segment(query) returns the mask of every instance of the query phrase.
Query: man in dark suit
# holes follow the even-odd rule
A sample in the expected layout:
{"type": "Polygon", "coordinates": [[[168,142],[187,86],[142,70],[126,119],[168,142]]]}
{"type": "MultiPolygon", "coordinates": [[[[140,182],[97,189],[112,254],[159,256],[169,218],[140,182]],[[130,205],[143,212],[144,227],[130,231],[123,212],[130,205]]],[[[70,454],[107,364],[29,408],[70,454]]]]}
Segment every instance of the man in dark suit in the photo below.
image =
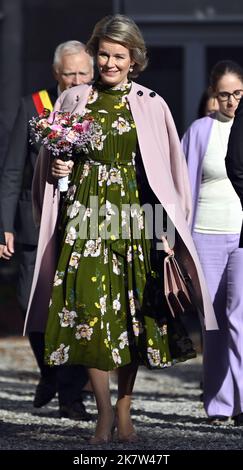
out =
{"type": "MultiPolygon", "coordinates": [[[[4,162],[4,160],[6,152],[8,139],[7,129],[5,128],[4,121],[1,115],[0,116],[0,172],[1,172],[4,162]]],[[[5,239],[1,214],[0,215],[0,259],[2,255],[5,245],[5,239]]]]}
{"type": "MultiPolygon", "coordinates": [[[[7,246],[2,245],[2,258],[9,259],[13,256],[15,249],[15,243],[18,243],[20,254],[19,272],[17,290],[17,297],[21,310],[25,316],[30,292],[36,255],[38,236],[38,230],[35,226],[32,213],[31,189],[34,170],[39,150],[39,145],[30,143],[30,133],[29,120],[42,112],[44,108],[52,109],[58,95],[66,89],[84,83],[89,83],[93,77],[93,60],[85,51],[85,46],[78,41],[69,41],[59,45],[55,51],[53,65],[54,75],[58,85],[53,89],[43,90],[22,98],[10,138],[10,142],[2,172],[0,188],[0,212],[7,246]]],[[[30,343],[36,358],[42,376],[37,387],[34,402],[34,407],[40,407],[48,403],[58,391],[60,416],[87,420],[91,417],[86,411],[81,399],[82,389],[88,379],[86,369],[82,366],[73,366],[52,368],[44,363],[44,332],[30,332],[29,337],[30,343]]]]}
{"type": "Polygon", "coordinates": [[[3,227],[2,221],[0,216],[0,259],[1,257],[2,256],[5,245],[5,239],[3,227]]]}
{"type": "Polygon", "coordinates": [[[8,142],[9,137],[7,128],[6,127],[2,114],[0,114],[0,173],[4,164],[4,159],[5,159],[8,142]]]}
{"type": "MultiPolygon", "coordinates": [[[[243,209],[243,98],[242,98],[236,111],[234,121],[231,130],[228,144],[228,148],[226,157],[225,162],[226,166],[227,174],[236,192],[240,199],[242,207],[243,209]]],[[[240,242],[239,246],[243,249],[243,226],[242,226],[240,238],[240,242]]]]}

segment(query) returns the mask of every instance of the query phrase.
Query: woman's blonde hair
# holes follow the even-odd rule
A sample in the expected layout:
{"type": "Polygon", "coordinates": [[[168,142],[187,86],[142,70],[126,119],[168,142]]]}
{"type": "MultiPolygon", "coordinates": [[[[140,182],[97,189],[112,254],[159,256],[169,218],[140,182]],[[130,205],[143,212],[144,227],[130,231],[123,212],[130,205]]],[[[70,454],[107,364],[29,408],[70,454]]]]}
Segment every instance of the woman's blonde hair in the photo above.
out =
{"type": "Polygon", "coordinates": [[[129,72],[129,77],[133,78],[138,76],[138,74],[146,68],[148,61],[146,48],[144,40],[140,30],[134,21],[130,17],[118,14],[112,16],[110,15],[105,17],[98,22],[95,26],[91,37],[87,43],[86,50],[92,57],[96,56],[99,48],[99,41],[102,40],[113,41],[122,45],[129,50],[131,58],[135,63],[132,71],[129,72]]]}

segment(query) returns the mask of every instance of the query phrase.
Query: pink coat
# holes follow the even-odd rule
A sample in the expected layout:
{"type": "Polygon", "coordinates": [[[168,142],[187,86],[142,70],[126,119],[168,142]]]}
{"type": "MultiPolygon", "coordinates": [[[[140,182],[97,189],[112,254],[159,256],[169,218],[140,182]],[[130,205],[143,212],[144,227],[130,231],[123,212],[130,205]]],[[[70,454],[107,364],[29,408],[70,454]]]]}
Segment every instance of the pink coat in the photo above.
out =
{"type": "MultiPolygon", "coordinates": [[[[192,277],[197,292],[202,295],[204,310],[204,316],[206,329],[217,329],[217,323],[204,277],[191,235],[189,227],[191,212],[191,194],[186,163],[171,113],[165,101],[151,90],[133,82],[128,98],[131,110],[136,126],[138,141],[143,162],[149,184],[174,224],[178,235],[175,250],[178,257],[183,263],[192,277]]],[[[38,158],[33,184],[34,214],[37,221],[41,219],[36,263],[25,326],[25,331],[44,331],[48,312],[48,308],[56,265],[56,241],[55,230],[57,221],[59,194],[56,183],[50,175],[49,165],[50,159],[43,147],[38,158]]],[[[56,102],[55,110],[77,112],[81,113],[86,105],[92,87],[88,85],[81,85],[65,91],[56,102]]]]}

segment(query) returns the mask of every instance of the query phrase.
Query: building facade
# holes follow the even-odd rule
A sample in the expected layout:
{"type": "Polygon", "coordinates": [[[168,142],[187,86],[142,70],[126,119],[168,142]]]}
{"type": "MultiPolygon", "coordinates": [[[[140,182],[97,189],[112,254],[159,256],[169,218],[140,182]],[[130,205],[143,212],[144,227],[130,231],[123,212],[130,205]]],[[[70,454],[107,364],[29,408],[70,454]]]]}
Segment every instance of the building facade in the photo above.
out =
{"type": "Polygon", "coordinates": [[[50,86],[52,82],[51,66],[53,51],[58,43],[71,39],[76,39],[86,42],[96,21],[107,14],[120,13],[132,16],[143,32],[147,44],[150,59],[148,68],[139,78],[140,82],[158,91],[167,101],[172,111],[180,135],[196,116],[199,99],[208,82],[209,71],[214,63],[223,59],[232,59],[243,65],[243,0],[172,0],[168,2],[164,0],[104,0],[91,0],[87,2],[83,0],[0,0],[0,18],[1,52],[0,58],[1,74],[1,111],[6,117],[10,128],[13,121],[19,97],[43,86],[50,86]]]}

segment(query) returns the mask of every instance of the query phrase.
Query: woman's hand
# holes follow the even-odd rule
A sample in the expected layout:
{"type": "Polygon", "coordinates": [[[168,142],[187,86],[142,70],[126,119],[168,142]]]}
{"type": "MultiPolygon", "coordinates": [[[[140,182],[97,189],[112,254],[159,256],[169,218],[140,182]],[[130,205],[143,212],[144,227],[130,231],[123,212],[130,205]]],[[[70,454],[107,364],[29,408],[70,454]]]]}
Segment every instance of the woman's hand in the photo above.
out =
{"type": "Polygon", "coordinates": [[[169,255],[174,255],[174,250],[170,248],[169,244],[165,236],[161,236],[161,237],[163,244],[164,251],[169,255]]]}
{"type": "Polygon", "coordinates": [[[5,237],[6,245],[0,245],[0,258],[2,258],[8,260],[12,257],[15,251],[14,248],[14,234],[9,232],[6,232],[4,233],[5,237]]]}
{"type": "Polygon", "coordinates": [[[0,244],[0,259],[2,257],[5,246],[5,245],[0,244]]]}
{"type": "Polygon", "coordinates": [[[72,171],[72,170],[74,163],[72,160],[66,161],[64,161],[60,159],[54,159],[52,164],[51,171],[53,177],[58,178],[58,179],[69,175],[72,171]]]}

